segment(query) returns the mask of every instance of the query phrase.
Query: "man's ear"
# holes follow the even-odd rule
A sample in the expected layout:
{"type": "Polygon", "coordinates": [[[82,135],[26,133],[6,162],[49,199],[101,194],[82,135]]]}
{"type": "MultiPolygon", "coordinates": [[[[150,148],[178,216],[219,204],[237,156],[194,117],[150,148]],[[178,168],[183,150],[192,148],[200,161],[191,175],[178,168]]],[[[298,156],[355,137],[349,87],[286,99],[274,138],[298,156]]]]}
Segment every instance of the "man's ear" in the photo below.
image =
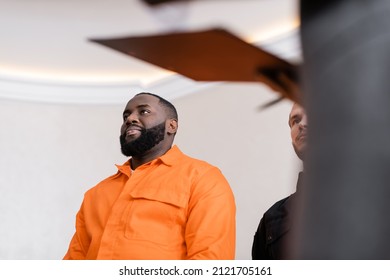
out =
{"type": "Polygon", "coordinates": [[[178,121],[175,119],[169,119],[168,122],[167,132],[169,135],[173,135],[176,134],[178,127],[178,121]]]}

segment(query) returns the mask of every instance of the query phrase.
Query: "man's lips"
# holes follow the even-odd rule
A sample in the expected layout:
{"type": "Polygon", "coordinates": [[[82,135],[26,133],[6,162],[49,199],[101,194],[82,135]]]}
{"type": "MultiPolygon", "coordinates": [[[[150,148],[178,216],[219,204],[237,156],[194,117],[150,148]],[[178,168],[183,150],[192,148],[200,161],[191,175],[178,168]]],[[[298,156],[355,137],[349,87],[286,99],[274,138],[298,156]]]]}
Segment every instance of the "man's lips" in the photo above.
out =
{"type": "Polygon", "coordinates": [[[307,135],[305,134],[307,133],[303,133],[299,135],[298,134],[297,140],[302,141],[302,140],[306,140],[307,135]]]}
{"type": "Polygon", "coordinates": [[[137,126],[131,126],[127,128],[125,132],[126,136],[130,136],[132,135],[139,134],[142,129],[143,128],[141,128],[137,126]]]}

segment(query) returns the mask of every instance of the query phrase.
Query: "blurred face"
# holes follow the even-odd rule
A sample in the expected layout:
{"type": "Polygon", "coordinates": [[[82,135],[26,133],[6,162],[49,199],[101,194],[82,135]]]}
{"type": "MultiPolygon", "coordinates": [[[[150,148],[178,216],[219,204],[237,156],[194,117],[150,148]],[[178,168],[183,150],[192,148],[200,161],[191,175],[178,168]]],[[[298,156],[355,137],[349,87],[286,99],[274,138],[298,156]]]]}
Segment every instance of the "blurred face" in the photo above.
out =
{"type": "Polygon", "coordinates": [[[306,149],[307,139],[307,126],[308,128],[306,112],[299,104],[295,103],[293,106],[289,116],[289,125],[291,130],[291,134],[292,144],[297,155],[301,160],[304,160],[304,154],[306,149]]]}
{"type": "Polygon", "coordinates": [[[159,103],[159,99],[156,97],[148,95],[138,95],[129,101],[123,113],[123,123],[121,127],[121,131],[120,140],[122,153],[127,156],[141,156],[153,149],[157,149],[160,143],[163,143],[166,137],[165,136],[167,117],[165,112],[159,103]]]}

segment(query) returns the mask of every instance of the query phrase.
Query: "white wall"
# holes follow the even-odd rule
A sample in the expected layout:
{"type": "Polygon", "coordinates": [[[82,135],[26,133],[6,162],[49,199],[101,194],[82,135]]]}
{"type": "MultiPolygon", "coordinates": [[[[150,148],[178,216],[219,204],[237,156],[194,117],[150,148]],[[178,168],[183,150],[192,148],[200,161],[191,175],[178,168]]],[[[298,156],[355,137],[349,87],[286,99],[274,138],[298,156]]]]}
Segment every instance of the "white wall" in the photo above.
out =
{"type": "Polygon", "coordinates": [[[122,106],[65,106],[45,104],[16,102],[0,100],[0,194],[0,241],[0,259],[61,259],[74,230],[74,216],[80,205],[83,193],[101,179],[115,171],[114,162],[126,161],[120,154],[118,141],[121,118],[122,106]]]}
{"type": "MultiPolygon", "coordinates": [[[[127,159],[120,154],[118,137],[122,111],[125,105],[66,105],[0,100],[0,241],[0,259],[60,259],[65,253],[74,229],[75,215],[80,205],[85,191],[116,171],[114,163],[122,163],[127,159]]],[[[287,118],[291,105],[287,100],[260,112],[257,107],[277,96],[259,84],[225,84],[171,101],[176,105],[179,113],[179,129],[176,142],[182,150],[191,156],[206,160],[220,168],[230,183],[235,194],[237,206],[237,259],[250,259],[250,252],[253,235],[263,212],[275,202],[293,191],[299,164],[291,148],[287,118]]],[[[134,93],[128,93],[130,99],[134,93]]]]}

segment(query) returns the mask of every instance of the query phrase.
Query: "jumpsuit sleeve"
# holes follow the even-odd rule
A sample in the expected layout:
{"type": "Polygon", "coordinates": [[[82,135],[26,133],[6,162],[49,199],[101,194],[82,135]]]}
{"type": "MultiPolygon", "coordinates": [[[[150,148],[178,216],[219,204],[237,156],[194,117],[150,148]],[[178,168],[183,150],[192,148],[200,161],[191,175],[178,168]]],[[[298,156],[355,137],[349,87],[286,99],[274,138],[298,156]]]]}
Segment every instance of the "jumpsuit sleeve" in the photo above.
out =
{"type": "Polygon", "coordinates": [[[82,260],[86,258],[87,251],[90,243],[90,239],[88,236],[85,225],[84,213],[83,212],[84,202],[76,216],[76,231],[72,238],[67,252],[63,258],[65,260],[82,260]]]}
{"type": "Polygon", "coordinates": [[[198,181],[193,183],[188,210],[189,211],[185,235],[188,259],[222,260],[235,259],[236,220],[235,222],[236,208],[233,193],[227,181],[218,168],[213,168],[200,177],[198,181]]]}

